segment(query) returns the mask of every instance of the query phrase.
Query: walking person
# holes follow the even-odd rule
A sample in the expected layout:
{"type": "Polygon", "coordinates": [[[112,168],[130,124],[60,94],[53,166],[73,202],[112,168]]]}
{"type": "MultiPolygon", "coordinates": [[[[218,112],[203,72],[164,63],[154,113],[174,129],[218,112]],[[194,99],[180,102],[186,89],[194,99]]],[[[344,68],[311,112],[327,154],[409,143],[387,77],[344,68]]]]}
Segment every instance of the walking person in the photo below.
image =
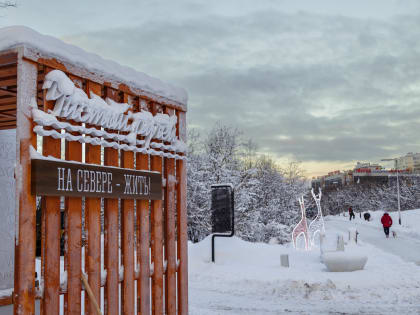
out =
{"type": "Polygon", "coordinates": [[[381,219],[381,222],[383,226],[384,232],[386,236],[386,238],[389,238],[389,233],[390,227],[391,227],[393,222],[391,217],[390,216],[387,212],[385,212],[381,219]]]}
{"type": "Polygon", "coordinates": [[[351,206],[349,208],[349,218],[351,222],[352,218],[355,219],[355,215],[353,210],[351,206]]]}

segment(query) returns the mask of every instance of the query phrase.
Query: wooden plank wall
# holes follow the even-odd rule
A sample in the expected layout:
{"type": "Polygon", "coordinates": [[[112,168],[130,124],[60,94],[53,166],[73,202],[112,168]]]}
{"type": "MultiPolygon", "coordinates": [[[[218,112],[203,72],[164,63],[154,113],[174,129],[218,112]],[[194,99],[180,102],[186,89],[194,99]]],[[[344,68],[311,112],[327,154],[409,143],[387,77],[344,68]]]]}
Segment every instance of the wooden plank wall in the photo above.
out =
{"type": "MultiPolygon", "coordinates": [[[[41,314],[59,314],[60,308],[64,308],[64,315],[80,314],[84,304],[85,314],[97,314],[94,306],[85,293],[83,301],[81,295],[84,289],[80,281],[82,270],[86,272],[89,284],[99,305],[103,300],[102,313],[107,314],[188,314],[188,300],[186,210],[186,172],[184,160],[130,152],[75,142],[66,142],[50,137],[43,137],[43,155],[49,155],[60,158],[64,149],[64,158],[68,160],[134,169],[158,171],[164,175],[164,197],[163,201],[104,199],[103,204],[103,213],[104,223],[101,230],[101,198],[95,198],[66,198],[64,204],[65,212],[64,237],[65,241],[64,260],[64,269],[67,273],[67,285],[60,286],[60,243],[61,225],[59,197],[42,197],[42,240],[41,275],[44,285],[44,294],[41,299],[41,314]],[[106,279],[101,280],[101,255],[103,255],[103,267],[106,271],[106,279]],[[83,220],[85,225],[85,244],[82,238],[83,220]],[[83,265],[82,258],[83,250],[85,254],[85,260],[83,265]],[[60,303],[60,294],[65,295],[60,303]],[[101,236],[105,242],[101,247],[101,236]]],[[[108,97],[118,102],[128,102],[132,104],[134,112],[146,107],[154,114],[161,112],[178,116],[177,135],[183,137],[185,130],[178,130],[185,127],[185,113],[168,106],[155,103],[148,99],[93,82],[67,73],[74,82],[88,93],[92,91],[103,98],[108,97]]],[[[34,273],[30,273],[22,265],[22,249],[29,248],[31,256],[35,262],[35,237],[31,237],[33,242],[17,248],[17,260],[16,271],[23,272],[24,279],[15,279],[19,292],[26,292],[25,286],[34,282],[34,273]]],[[[44,74],[54,69],[50,66],[38,66],[39,83],[32,83],[38,86],[38,95],[45,111],[52,109],[55,103],[45,100],[45,91],[40,93],[44,74]]],[[[19,296],[15,309],[25,309],[21,314],[33,314],[34,293],[19,296]]],[[[21,207],[20,226],[35,235],[35,216],[21,207]],[[27,226],[26,216],[30,221],[27,226]]],[[[35,198],[28,193],[21,205],[35,207],[35,198]]],[[[30,140],[36,143],[33,133],[30,140]]],[[[34,264],[29,264],[33,272],[34,264]]]]}

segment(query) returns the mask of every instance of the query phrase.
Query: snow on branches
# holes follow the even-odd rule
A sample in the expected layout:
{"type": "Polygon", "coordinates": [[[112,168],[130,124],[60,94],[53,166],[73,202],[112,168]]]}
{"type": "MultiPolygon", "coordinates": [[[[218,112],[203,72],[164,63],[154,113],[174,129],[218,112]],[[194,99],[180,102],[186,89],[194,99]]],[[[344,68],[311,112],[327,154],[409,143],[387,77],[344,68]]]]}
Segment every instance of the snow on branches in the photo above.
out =
{"type": "Polygon", "coordinates": [[[193,129],[189,131],[188,175],[188,196],[187,203],[189,220],[188,225],[189,240],[198,241],[211,233],[210,188],[212,184],[228,182],[233,184],[235,191],[235,234],[246,240],[253,241],[267,242],[273,239],[277,242],[288,242],[291,229],[291,225],[297,221],[297,204],[296,195],[301,195],[308,192],[296,163],[291,163],[282,169],[270,156],[257,156],[256,147],[250,139],[244,139],[239,130],[218,123],[209,133],[203,136],[193,129]]]}

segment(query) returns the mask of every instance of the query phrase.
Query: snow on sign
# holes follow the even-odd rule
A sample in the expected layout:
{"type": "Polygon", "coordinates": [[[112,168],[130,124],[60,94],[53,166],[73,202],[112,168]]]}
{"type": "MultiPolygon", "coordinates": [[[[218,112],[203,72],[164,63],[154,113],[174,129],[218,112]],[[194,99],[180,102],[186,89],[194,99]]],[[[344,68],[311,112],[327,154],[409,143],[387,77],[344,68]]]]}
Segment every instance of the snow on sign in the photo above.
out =
{"type": "Polygon", "coordinates": [[[160,173],[99,166],[76,163],[62,162],[40,159],[33,159],[31,163],[32,187],[32,194],[43,196],[80,196],[129,199],[158,200],[162,200],[162,178],[160,173]]]}
{"type": "Polygon", "coordinates": [[[145,153],[178,159],[186,159],[178,154],[186,152],[186,144],[176,136],[177,116],[158,113],[154,116],[149,112],[144,110],[134,113],[130,110],[132,106],[126,103],[118,103],[109,98],[104,100],[90,90],[90,99],[82,89],[75,87],[74,83],[60,70],[54,70],[46,74],[43,89],[47,89],[46,100],[55,102],[54,108],[47,113],[34,107],[32,113],[36,125],[33,131],[40,136],[49,136],[70,141],[74,141],[134,152],[145,153]],[[106,129],[87,128],[82,125],[64,121],[58,121],[57,117],[72,121],[101,127],[106,129]],[[172,152],[157,151],[157,149],[164,149],[172,152]],[[137,139],[138,136],[144,136],[142,140],[137,139]],[[70,133],[61,133],[63,129],[70,133]],[[152,139],[161,141],[152,143],[152,139]],[[166,146],[163,142],[171,143],[166,146]],[[71,133],[80,133],[77,136],[71,133]]]}

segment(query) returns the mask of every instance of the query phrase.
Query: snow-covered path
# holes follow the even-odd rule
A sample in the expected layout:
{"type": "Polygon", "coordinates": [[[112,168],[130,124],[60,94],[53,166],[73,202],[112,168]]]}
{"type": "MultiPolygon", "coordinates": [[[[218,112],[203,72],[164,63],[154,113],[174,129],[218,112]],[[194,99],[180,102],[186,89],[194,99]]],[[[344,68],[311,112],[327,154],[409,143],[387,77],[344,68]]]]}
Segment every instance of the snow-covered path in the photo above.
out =
{"type": "Polygon", "coordinates": [[[189,291],[190,315],[240,315],[303,314],[313,315],[334,314],[400,314],[420,314],[420,267],[412,262],[420,262],[420,209],[404,213],[403,227],[394,227],[398,234],[397,239],[386,239],[379,223],[381,213],[372,213],[372,222],[364,222],[360,218],[350,223],[347,218],[330,216],[325,218],[327,233],[335,245],[337,233],[347,234],[349,228],[356,226],[361,241],[356,245],[346,244],[346,251],[359,253],[369,257],[364,270],[352,272],[328,272],[320,261],[319,248],[306,252],[293,249],[290,244],[278,245],[245,242],[237,238],[221,239],[216,241],[216,264],[210,263],[210,237],[197,244],[189,244],[189,291]],[[280,267],[280,254],[289,254],[290,268],[280,267]]]}
{"type": "Polygon", "coordinates": [[[327,228],[333,228],[347,234],[348,229],[352,227],[356,228],[359,233],[359,239],[363,242],[368,243],[386,252],[400,257],[406,261],[415,263],[420,265],[420,238],[413,236],[397,226],[395,229],[397,233],[397,238],[389,237],[391,238],[386,238],[382,228],[378,222],[372,222],[361,221],[364,219],[357,218],[351,222],[341,217],[331,217],[326,220],[327,228]]]}

